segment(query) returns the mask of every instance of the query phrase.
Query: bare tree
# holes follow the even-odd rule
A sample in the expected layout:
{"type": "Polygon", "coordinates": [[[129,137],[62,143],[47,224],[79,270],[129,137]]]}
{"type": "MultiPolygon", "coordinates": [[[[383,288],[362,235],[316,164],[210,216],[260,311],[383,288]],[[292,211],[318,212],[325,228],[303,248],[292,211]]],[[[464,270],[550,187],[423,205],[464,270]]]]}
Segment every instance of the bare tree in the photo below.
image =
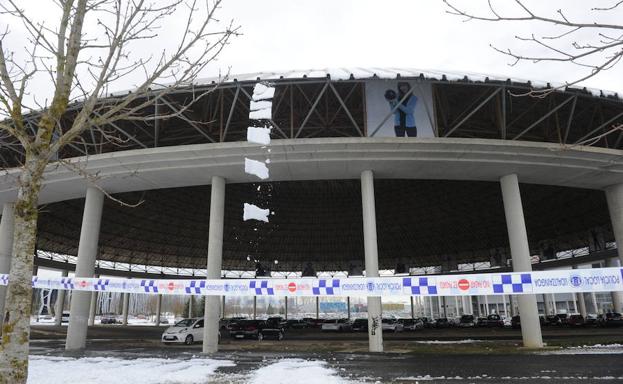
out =
{"type": "MultiPolygon", "coordinates": [[[[623,1],[613,0],[608,6],[587,8],[581,21],[567,16],[568,12],[559,8],[553,15],[541,14],[523,0],[516,0],[512,3],[503,2],[503,6],[495,6],[493,0],[487,0],[488,10],[481,14],[457,6],[454,1],[444,0],[448,8],[447,13],[463,17],[467,21],[477,20],[495,23],[510,22],[546,26],[552,33],[540,35],[532,34],[515,36],[516,41],[525,48],[517,50],[509,48],[502,48],[492,45],[494,50],[511,58],[513,66],[521,62],[540,63],[569,63],[583,69],[584,73],[580,77],[568,80],[563,87],[575,85],[595,76],[604,71],[610,70],[618,64],[623,56],[623,24],[609,23],[608,20],[618,16],[613,13],[620,11],[623,1]]],[[[558,88],[552,88],[530,91],[531,96],[543,97],[558,88]]]]}
{"type": "Polygon", "coordinates": [[[146,119],[143,110],[174,88],[190,85],[203,68],[212,62],[238,31],[231,23],[223,25],[215,17],[222,0],[54,0],[59,16],[54,24],[38,20],[22,8],[18,0],[5,0],[0,3],[0,15],[27,33],[26,56],[12,52],[6,48],[10,35],[8,28],[0,36],[0,111],[4,118],[0,123],[0,135],[11,135],[24,152],[15,204],[15,233],[0,352],[0,383],[26,383],[28,368],[29,317],[31,301],[31,284],[36,238],[38,210],[37,203],[45,170],[63,147],[70,145],[89,127],[110,124],[120,120],[146,119]],[[146,57],[136,53],[147,46],[158,47],[158,31],[167,21],[180,19],[185,23],[178,27],[179,37],[173,49],[155,52],[146,57]],[[54,90],[49,103],[34,98],[33,80],[45,76],[48,88],[54,90]],[[110,97],[110,89],[131,80],[137,81],[135,90],[122,96],[110,97]],[[75,113],[69,123],[62,119],[70,106],[75,113]],[[27,114],[37,116],[33,129],[26,124],[27,114]],[[159,88],[157,96],[151,97],[150,88],[159,88]]]}

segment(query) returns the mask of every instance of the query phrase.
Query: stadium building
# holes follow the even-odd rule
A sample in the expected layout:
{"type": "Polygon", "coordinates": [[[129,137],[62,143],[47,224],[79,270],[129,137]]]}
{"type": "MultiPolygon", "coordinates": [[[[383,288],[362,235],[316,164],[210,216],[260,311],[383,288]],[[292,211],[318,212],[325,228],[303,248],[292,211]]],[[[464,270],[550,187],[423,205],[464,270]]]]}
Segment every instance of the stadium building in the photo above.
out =
{"type": "MultiPolygon", "coordinates": [[[[269,276],[281,277],[366,275],[379,276],[379,272],[418,275],[558,268],[597,263],[616,267],[622,257],[615,245],[623,242],[623,131],[612,127],[623,122],[623,104],[618,95],[579,88],[558,87],[536,98],[525,93],[553,85],[478,75],[390,68],[348,69],[271,72],[232,76],[222,83],[212,78],[181,89],[153,90],[155,104],[142,111],[146,120],[122,121],[109,126],[93,126],[57,156],[71,161],[72,167],[50,164],[41,194],[36,266],[76,271],[76,276],[174,277],[205,276],[215,278],[269,276]],[[258,83],[272,90],[269,115],[257,118],[272,128],[270,146],[247,143],[247,128],[253,124],[254,91],[258,83]],[[245,159],[269,160],[270,175],[265,181],[245,172],[245,159]],[[269,223],[242,219],[244,202],[270,210],[269,223]],[[141,203],[136,208],[118,203],[141,203]]],[[[0,175],[0,204],[4,206],[0,231],[0,254],[10,255],[12,203],[16,196],[16,179],[23,156],[18,144],[1,137],[0,166],[7,171],[0,175]]],[[[84,348],[91,293],[73,294],[67,349],[84,348]]],[[[517,296],[525,345],[542,345],[535,295],[517,296]]],[[[381,333],[370,336],[370,350],[382,349],[381,333]]],[[[60,124],[71,122],[80,104],[71,105],[60,124]]],[[[621,292],[611,292],[613,310],[621,311],[621,292]]],[[[369,317],[380,311],[381,301],[368,300],[369,317]]],[[[221,300],[207,300],[215,315],[221,300]]],[[[8,257],[3,257],[0,273],[8,273],[8,257]]],[[[114,103],[115,94],[102,102],[114,103]]],[[[462,301],[464,310],[472,302],[462,301]]]]}

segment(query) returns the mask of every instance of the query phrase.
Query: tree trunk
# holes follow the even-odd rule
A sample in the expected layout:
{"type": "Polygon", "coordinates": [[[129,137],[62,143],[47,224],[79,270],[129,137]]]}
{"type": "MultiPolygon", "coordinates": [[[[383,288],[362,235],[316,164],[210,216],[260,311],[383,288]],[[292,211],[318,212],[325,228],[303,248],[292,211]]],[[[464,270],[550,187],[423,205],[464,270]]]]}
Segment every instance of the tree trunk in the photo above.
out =
{"type": "Polygon", "coordinates": [[[5,321],[2,330],[2,342],[0,346],[0,384],[26,384],[28,371],[29,338],[30,334],[30,319],[32,295],[32,274],[36,241],[38,210],[38,198],[41,186],[42,172],[46,162],[31,154],[31,158],[27,160],[19,180],[18,198],[15,204],[13,253],[10,270],[4,317],[5,321]]]}

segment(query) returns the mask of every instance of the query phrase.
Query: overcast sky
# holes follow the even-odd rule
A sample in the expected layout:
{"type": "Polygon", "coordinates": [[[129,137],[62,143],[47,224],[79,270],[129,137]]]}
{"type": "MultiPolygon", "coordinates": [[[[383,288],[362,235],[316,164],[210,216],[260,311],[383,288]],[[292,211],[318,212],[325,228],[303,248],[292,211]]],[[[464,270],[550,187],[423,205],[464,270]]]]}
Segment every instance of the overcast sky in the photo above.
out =
{"type": "MultiPolygon", "coordinates": [[[[431,69],[458,72],[474,72],[514,78],[559,82],[572,81],[584,75],[587,71],[576,66],[521,63],[514,67],[508,66],[513,60],[493,50],[490,45],[532,53],[536,51],[516,40],[513,36],[561,32],[535,23],[497,23],[473,21],[467,23],[460,17],[447,14],[447,8],[441,0],[305,0],[225,0],[219,16],[223,22],[233,19],[235,24],[240,25],[243,35],[234,39],[216,63],[207,68],[203,76],[209,76],[231,67],[231,74],[265,71],[338,67],[381,67],[431,69]]],[[[592,7],[613,5],[615,0],[591,1],[586,0],[544,1],[525,0],[527,4],[546,15],[554,16],[557,9],[563,8],[569,18],[586,21],[608,21],[621,24],[623,9],[607,12],[590,11],[592,7]]],[[[182,31],[183,19],[170,18],[164,25],[156,41],[145,43],[135,49],[134,54],[157,54],[160,49],[172,46],[182,31]]],[[[583,85],[595,88],[623,92],[622,69],[622,65],[587,81],[583,85]]],[[[51,0],[38,0],[23,4],[32,15],[51,24],[57,23],[58,14],[51,0]]],[[[19,52],[23,44],[23,30],[19,24],[0,16],[0,24],[9,23],[11,34],[4,43],[19,52]]],[[[458,0],[454,3],[481,14],[487,11],[486,1],[472,0],[458,0]]],[[[511,0],[495,1],[501,12],[516,15],[520,12],[511,0]]],[[[49,89],[49,79],[38,79],[34,87],[37,92],[43,93],[49,89]]],[[[119,89],[133,88],[132,81],[115,85],[119,89]]],[[[95,23],[89,22],[86,27],[87,32],[93,28],[95,23]]],[[[588,33],[576,38],[596,38],[588,33]]],[[[567,40],[562,48],[568,48],[572,40],[567,40]]]]}
{"type": "MultiPolygon", "coordinates": [[[[460,17],[446,14],[447,6],[440,0],[392,0],[378,1],[356,0],[320,0],[308,1],[286,0],[228,0],[223,8],[224,19],[234,18],[241,25],[244,36],[237,38],[221,58],[219,65],[231,65],[233,74],[278,69],[299,69],[333,67],[404,67],[426,69],[440,69],[502,75],[530,79],[562,82],[579,78],[582,72],[572,66],[550,65],[525,63],[510,67],[511,59],[494,51],[489,44],[504,48],[520,49],[527,45],[519,43],[513,36],[553,31],[533,23],[510,23],[466,22],[460,17]]],[[[612,21],[619,24],[623,16],[623,11],[591,12],[592,7],[614,4],[614,1],[526,1],[552,17],[558,8],[564,8],[570,17],[586,20],[612,21]]],[[[587,86],[623,92],[622,70],[620,66],[587,82],[587,86]]],[[[455,1],[476,12],[486,12],[486,1],[455,1]]],[[[510,0],[493,2],[501,5],[500,9],[519,14],[510,0]]]]}

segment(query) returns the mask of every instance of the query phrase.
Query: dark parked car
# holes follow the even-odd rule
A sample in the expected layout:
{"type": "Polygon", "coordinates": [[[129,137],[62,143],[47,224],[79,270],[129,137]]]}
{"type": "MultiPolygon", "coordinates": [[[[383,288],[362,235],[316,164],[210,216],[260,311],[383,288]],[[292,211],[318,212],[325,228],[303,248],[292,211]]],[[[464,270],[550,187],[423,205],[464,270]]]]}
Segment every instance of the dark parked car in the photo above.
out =
{"type": "Polygon", "coordinates": [[[404,319],[398,320],[403,323],[404,329],[404,330],[413,331],[424,328],[424,324],[421,319],[415,318],[417,319],[404,319]]]}
{"type": "Polygon", "coordinates": [[[118,321],[117,316],[114,314],[105,314],[101,316],[100,324],[114,324],[121,323],[121,321],[118,321]]]}
{"type": "Polygon", "coordinates": [[[549,315],[545,317],[545,325],[550,326],[561,326],[563,325],[562,318],[558,315],[549,315]]]}
{"type": "Polygon", "coordinates": [[[435,323],[434,326],[436,328],[448,328],[450,327],[450,323],[447,318],[438,318],[435,323]]]}
{"type": "Polygon", "coordinates": [[[308,318],[302,319],[307,322],[309,327],[314,328],[321,328],[322,324],[324,323],[324,319],[318,319],[308,318]]]}
{"type": "Polygon", "coordinates": [[[584,321],[584,325],[588,327],[590,327],[588,326],[594,327],[599,325],[599,321],[598,316],[597,316],[593,314],[587,314],[587,315],[584,321]]]}
{"type": "Polygon", "coordinates": [[[568,326],[575,327],[584,326],[585,324],[585,320],[583,316],[578,314],[574,314],[574,315],[569,316],[567,323],[568,326]]]}
{"type": "Polygon", "coordinates": [[[61,315],[61,323],[69,323],[70,317],[70,312],[68,311],[63,311],[61,315]]]}
{"type": "Polygon", "coordinates": [[[436,320],[434,319],[429,319],[426,317],[422,317],[421,320],[423,321],[425,329],[426,328],[432,328],[435,326],[436,320]]]}
{"type": "Polygon", "coordinates": [[[358,332],[367,332],[368,330],[368,319],[355,319],[353,322],[351,327],[353,331],[358,332]]]}
{"type": "Polygon", "coordinates": [[[235,339],[239,339],[250,338],[260,340],[267,338],[274,338],[278,340],[283,340],[284,335],[283,329],[279,328],[278,323],[258,320],[241,320],[230,324],[230,336],[235,339]]]}
{"type": "Polygon", "coordinates": [[[503,327],[504,323],[500,316],[497,314],[491,314],[481,320],[479,319],[479,325],[483,327],[503,327]]]}
{"type": "Polygon", "coordinates": [[[462,315],[459,321],[458,327],[474,327],[476,324],[475,319],[473,315],[462,315]]]}
{"type": "Polygon", "coordinates": [[[487,325],[487,318],[485,317],[478,317],[475,322],[477,327],[486,327],[487,325]]]}
{"type": "Polygon", "coordinates": [[[283,318],[279,316],[272,316],[274,317],[269,317],[266,321],[270,323],[272,327],[273,326],[277,328],[286,329],[287,327],[287,321],[283,318]]]}
{"type": "Polygon", "coordinates": [[[293,320],[287,320],[287,328],[297,329],[301,329],[306,328],[309,326],[307,322],[303,320],[297,320],[291,319],[293,320]]]}
{"type": "Polygon", "coordinates": [[[623,326],[623,318],[621,314],[619,313],[613,312],[609,312],[601,316],[600,321],[600,325],[606,327],[614,327],[623,326]]]}
{"type": "Polygon", "coordinates": [[[511,327],[515,329],[520,328],[520,316],[518,315],[511,317],[511,327]]]}

